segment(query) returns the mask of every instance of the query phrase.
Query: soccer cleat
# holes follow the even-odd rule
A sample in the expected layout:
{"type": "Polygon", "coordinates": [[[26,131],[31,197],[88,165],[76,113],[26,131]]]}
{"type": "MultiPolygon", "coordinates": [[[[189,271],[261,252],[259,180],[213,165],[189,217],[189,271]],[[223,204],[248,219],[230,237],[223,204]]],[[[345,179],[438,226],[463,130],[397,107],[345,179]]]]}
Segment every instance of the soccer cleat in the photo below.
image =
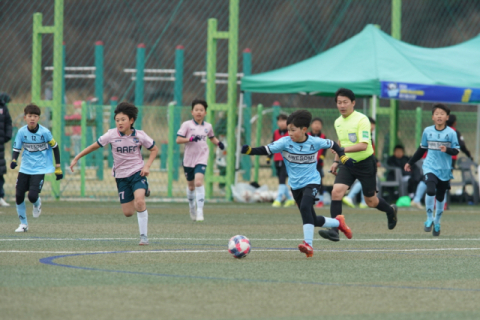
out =
{"type": "Polygon", "coordinates": [[[426,208],[420,203],[419,203],[412,201],[410,205],[411,205],[411,207],[417,208],[422,210],[426,208]]]}
{"type": "Polygon", "coordinates": [[[10,204],[6,202],[3,198],[0,198],[0,206],[3,207],[9,207],[10,205],[10,204]]]}
{"type": "Polygon", "coordinates": [[[139,245],[147,245],[149,244],[147,236],[143,234],[140,235],[140,240],[139,245]]]}
{"type": "Polygon", "coordinates": [[[363,209],[368,208],[369,208],[367,204],[361,203],[359,204],[359,208],[363,209]]]}
{"type": "Polygon", "coordinates": [[[14,231],[17,232],[27,232],[28,230],[28,225],[24,224],[20,224],[18,228],[14,231]]]}
{"type": "Polygon", "coordinates": [[[303,243],[299,245],[298,244],[298,249],[303,253],[305,253],[307,258],[313,257],[314,250],[313,249],[309,244],[304,241],[303,242],[303,243]]]}
{"type": "Polygon", "coordinates": [[[321,201],[317,203],[315,207],[318,208],[323,208],[324,207],[324,203],[321,201]]]}
{"type": "Polygon", "coordinates": [[[391,205],[392,209],[393,207],[394,212],[393,216],[389,216],[387,212],[388,225],[388,229],[390,230],[394,229],[397,223],[397,213],[398,209],[396,205],[391,205]]]}
{"type": "Polygon", "coordinates": [[[355,204],[353,203],[352,199],[348,198],[350,197],[345,196],[344,198],[343,196],[342,202],[348,206],[352,208],[355,208],[355,204]]]}
{"type": "Polygon", "coordinates": [[[433,224],[433,228],[432,233],[433,236],[439,236],[440,234],[440,224],[433,224]]]}
{"type": "Polygon", "coordinates": [[[272,205],[272,207],[281,207],[281,202],[276,200],[275,200],[272,205]]]}
{"type": "Polygon", "coordinates": [[[296,204],[295,200],[291,199],[290,200],[286,200],[284,204],[284,207],[290,207],[296,205],[296,204]]]}
{"type": "Polygon", "coordinates": [[[197,215],[196,207],[194,206],[189,208],[190,216],[193,221],[196,221],[197,215]]]}
{"type": "Polygon", "coordinates": [[[40,216],[41,212],[41,199],[39,196],[38,201],[39,203],[37,207],[35,206],[33,206],[33,210],[32,213],[34,218],[38,218],[40,216]]]}
{"type": "Polygon", "coordinates": [[[197,208],[196,221],[199,222],[203,222],[204,220],[203,210],[198,210],[197,208]]]}
{"type": "Polygon", "coordinates": [[[323,238],[335,242],[340,241],[339,234],[337,230],[332,228],[333,229],[325,229],[327,230],[322,229],[318,231],[319,235],[323,238]]]}
{"type": "Polygon", "coordinates": [[[430,220],[426,220],[424,224],[424,231],[426,232],[430,232],[432,231],[433,221],[430,220]]]}
{"type": "Polygon", "coordinates": [[[346,225],[345,221],[345,217],[342,215],[338,215],[335,219],[339,221],[340,224],[339,225],[338,229],[343,232],[348,239],[351,239],[353,235],[351,229],[346,225]]]}

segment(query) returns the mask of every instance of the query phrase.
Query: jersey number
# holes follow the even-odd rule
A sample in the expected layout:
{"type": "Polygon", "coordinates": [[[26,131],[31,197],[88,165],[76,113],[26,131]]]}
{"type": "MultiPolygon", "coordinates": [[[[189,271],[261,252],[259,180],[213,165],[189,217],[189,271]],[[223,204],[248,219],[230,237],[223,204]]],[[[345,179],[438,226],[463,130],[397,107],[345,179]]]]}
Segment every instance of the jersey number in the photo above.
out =
{"type": "Polygon", "coordinates": [[[303,147],[304,146],[300,146],[300,151],[302,151],[303,147]]]}

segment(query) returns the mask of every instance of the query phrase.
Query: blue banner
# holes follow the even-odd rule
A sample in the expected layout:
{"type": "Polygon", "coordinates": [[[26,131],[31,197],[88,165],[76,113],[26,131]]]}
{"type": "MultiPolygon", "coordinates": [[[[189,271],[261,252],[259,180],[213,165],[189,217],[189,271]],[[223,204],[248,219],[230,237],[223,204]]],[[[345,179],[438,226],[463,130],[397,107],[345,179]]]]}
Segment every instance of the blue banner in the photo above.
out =
{"type": "Polygon", "coordinates": [[[443,102],[454,103],[476,103],[480,102],[480,88],[470,88],[454,87],[435,85],[428,85],[405,83],[381,81],[381,98],[404,100],[417,101],[443,102]]]}

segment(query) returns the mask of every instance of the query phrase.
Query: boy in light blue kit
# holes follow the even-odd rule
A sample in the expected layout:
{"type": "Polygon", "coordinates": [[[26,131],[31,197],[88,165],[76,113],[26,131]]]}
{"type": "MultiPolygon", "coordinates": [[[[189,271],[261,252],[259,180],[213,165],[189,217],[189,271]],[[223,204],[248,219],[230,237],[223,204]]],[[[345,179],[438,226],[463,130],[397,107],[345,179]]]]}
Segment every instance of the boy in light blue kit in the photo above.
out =
{"type": "Polygon", "coordinates": [[[320,195],[319,194],[321,178],[317,168],[317,154],[320,149],[325,149],[332,148],[339,156],[341,161],[347,166],[354,166],[354,160],[346,156],[342,148],[332,140],[318,138],[306,134],[312,118],[310,112],[303,110],[293,112],[288,118],[287,121],[288,132],[289,136],[280,138],[267,146],[252,148],[247,145],[243,146],[241,152],[248,155],[270,155],[276,153],[281,153],[285,163],[289,178],[289,184],[292,190],[293,195],[302,216],[303,224],[304,242],[297,247],[301,252],[306,254],[307,258],[312,257],[313,253],[312,245],[315,226],[322,227],[337,228],[345,234],[348,239],[352,239],[352,233],[349,227],[347,226],[343,215],[338,215],[335,219],[322,216],[316,216],[313,206],[320,195]]]}
{"type": "Polygon", "coordinates": [[[446,191],[450,188],[450,181],[453,177],[452,172],[452,156],[459,153],[460,146],[458,141],[456,132],[445,124],[449,118],[450,111],[444,104],[435,104],[432,110],[432,119],[435,125],[425,128],[423,133],[421,143],[414,155],[404,167],[405,171],[410,171],[412,166],[428,151],[427,156],[422,166],[425,178],[425,182],[427,187],[427,193],[425,198],[425,202],[427,214],[427,219],[424,224],[424,231],[428,232],[432,231],[432,236],[439,236],[441,217],[444,211],[445,195],[446,191]],[[436,213],[434,218],[433,213],[435,200],[436,198],[436,213]]]}
{"type": "Polygon", "coordinates": [[[28,227],[27,217],[26,215],[25,194],[28,190],[28,199],[33,205],[33,217],[38,218],[41,213],[41,200],[39,196],[44,183],[45,174],[54,172],[56,176],[56,181],[63,178],[60,161],[60,155],[57,143],[53,138],[51,132],[46,128],[38,124],[41,111],[39,107],[33,104],[28,104],[24,110],[24,118],[27,124],[19,129],[14,141],[13,150],[12,161],[10,165],[11,169],[15,169],[20,152],[23,146],[24,150],[22,155],[22,159],[16,185],[16,205],[17,211],[20,221],[20,225],[14,232],[28,232],[28,227]],[[55,167],[53,166],[52,151],[55,157],[55,167]]]}

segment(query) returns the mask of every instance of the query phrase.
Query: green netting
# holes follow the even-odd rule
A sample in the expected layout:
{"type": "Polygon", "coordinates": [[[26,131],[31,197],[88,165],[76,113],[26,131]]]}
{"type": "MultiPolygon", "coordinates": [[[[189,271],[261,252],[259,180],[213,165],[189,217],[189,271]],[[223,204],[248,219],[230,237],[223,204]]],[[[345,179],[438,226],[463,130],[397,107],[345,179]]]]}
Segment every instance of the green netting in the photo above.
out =
{"type": "MultiPolygon", "coordinates": [[[[184,45],[183,93],[181,101],[186,106],[194,97],[205,97],[205,84],[193,72],[206,70],[207,18],[217,18],[220,30],[228,30],[228,1],[210,0],[102,0],[65,0],[64,35],[67,66],[95,66],[95,42],[101,40],[104,44],[103,130],[110,127],[110,99],[115,96],[122,100],[135,101],[135,83],[124,69],[136,67],[137,44],[145,43],[145,68],[158,69],[174,69],[176,46],[184,45]]],[[[391,0],[334,0],[330,1],[294,0],[240,0],[239,52],[248,47],[252,52],[252,73],[259,73],[283,67],[311,57],[344,41],[358,33],[368,24],[377,24],[387,33],[391,32],[391,0]]],[[[13,99],[9,107],[16,127],[23,126],[22,109],[31,100],[32,32],[33,12],[43,12],[44,25],[53,24],[53,0],[17,0],[0,2],[0,28],[2,32],[0,58],[1,71],[0,91],[9,93],[13,99]]],[[[466,0],[403,0],[401,39],[417,46],[434,47],[454,45],[476,36],[480,31],[480,1],[466,0]]],[[[174,83],[170,81],[146,81],[143,99],[145,107],[142,126],[157,142],[163,152],[152,166],[151,187],[156,198],[166,197],[168,167],[160,161],[165,158],[165,144],[168,139],[167,105],[174,100],[174,83]]],[[[324,118],[326,136],[336,138],[331,122],[339,115],[331,98],[291,95],[253,94],[252,117],[256,115],[256,105],[261,103],[268,109],[275,101],[279,101],[283,111],[290,112],[297,108],[310,108],[313,114],[324,118]]],[[[86,197],[116,199],[115,180],[109,176],[108,153],[105,149],[103,154],[105,178],[99,183],[94,155],[90,158],[87,173],[86,197]]],[[[415,108],[419,106],[424,110],[422,127],[430,124],[429,104],[400,102],[399,138],[405,144],[408,154],[413,154],[414,146],[415,108]]],[[[67,105],[67,115],[74,113],[73,102],[95,96],[94,80],[90,78],[66,78],[65,101],[67,105]]],[[[451,105],[468,147],[475,155],[476,111],[471,106],[451,105]]],[[[79,197],[79,174],[67,174],[60,187],[63,197],[79,197]]],[[[42,67],[53,66],[53,36],[47,34],[43,39],[42,67]]],[[[377,150],[383,150],[383,140],[389,129],[388,115],[378,114],[377,150]]],[[[227,72],[227,41],[219,41],[217,65],[218,72],[227,72]]],[[[272,128],[272,113],[266,113],[262,122],[262,144],[270,141],[272,128]]],[[[42,70],[42,98],[47,100],[51,93],[52,71],[42,70]]],[[[173,197],[184,197],[183,169],[179,169],[179,180],[173,183],[173,197]]],[[[8,170],[5,189],[9,198],[13,197],[16,171],[8,170]]],[[[260,183],[276,184],[269,167],[265,165],[260,168],[260,183]]],[[[226,85],[217,85],[217,101],[226,101],[226,85]]],[[[75,151],[71,136],[66,136],[64,150],[73,156],[75,151]]],[[[368,100],[358,99],[357,108],[369,114],[368,100]]],[[[92,128],[84,133],[92,143],[100,134],[92,128]]],[[[49,126],[50,119],[48,108],[43,108],[42,124],[49,126]]],[[[222,132],[222,115],[217,115],[215,130],[222,132]]],[[[189,107],[182,109],[182,121],[188,119],[189,107]]],[[[257,124],[254,120],[251,130],[254,143],[257,124]]],[[[43,196],[50,195],[50,184],[46,183],[43,196]]],[[[222,190],[216,185],[213,195],[222,196],[222,190]]],[[[243,70],[242,55],[239,53],[239,71],[243,70]]],[[[388,100],[380,100],[380,106],[389,106],[388,100]]],[[[6,155],[7,162],[11,160],[10,145],[6,155]]],[[[69,135],[72,129],[68,126],[62,132],[69,135]]],[[[325,181],[329,185],[332,179],[328,176],[325,181]]],[[[331,160],[331,156],[326,162],[327,167],[331,160]]]]}

